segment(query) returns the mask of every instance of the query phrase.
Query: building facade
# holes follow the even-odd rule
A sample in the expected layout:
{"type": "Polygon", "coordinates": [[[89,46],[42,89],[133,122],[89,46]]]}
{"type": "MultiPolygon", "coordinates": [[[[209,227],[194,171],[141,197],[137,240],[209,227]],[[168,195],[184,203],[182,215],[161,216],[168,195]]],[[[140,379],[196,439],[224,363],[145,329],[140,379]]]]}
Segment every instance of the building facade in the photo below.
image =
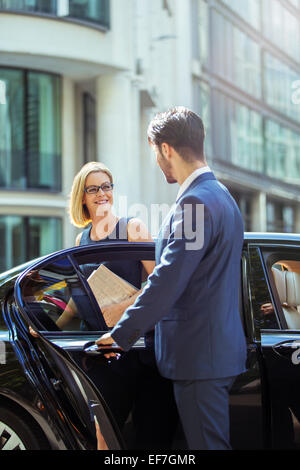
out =
{"type": "Polygon", "coordinates": [[[300,81],[300,2],[296,0],[195,0],[192,5],[195,36],[193,43],[193,55],[194,105],[207,121],[208,132],[207,153],[216,174],[227,185],[238,202],[243,214],[247,231],[300,232],[300,106],[298,98],[300,81]]]}
{"type": "Polygon", "coordinates": [[[72,246],[78,231],[70,224],[67,210],[69,194],[74,176],[85,162],[96,160],[104,162],[113,172],[116,184],[115,201],[118,212],[143,218],[155,234],[157,226],[151,219],[151,205],[171,205],[179,188],[167,185],[148,146],[146,135],[148,123],[155,112],[176,105],[188,106],[201,114],[207,129],[206,152],[209,163],[216,174],[229,188],[237,200],[243,213],[247,230],[300,231],[300,105],[294,104],[292,87],[300,78],[300,0],[242,0],[246,8],[240,9],[240,0],[45,0],[0,0],[0,271],[60,248],[72,246]]]}
{"type": "Polygon", "coordinates": [[[67,210],[69,194],[74,176],[84,163],[95,160],[103,161],[113,171],[115,182],[116,206],[119,199],[124,212],[136,203],[160,202],[165,196],[164,182],[149,150],[146,137],[147,123],[158,103],[162,103],[162,96],[166,97],[165,104],[174,100],[172,81],[164,75],[165,65],[171,78],[173,74],[170,49],[176,21],[166,1],[132,0],[0,0],[0,261],[0,271],[44,254],[73,245],[78,230],[71,226],[67,210]],[[166,50],[167,61],[163,61],[161,55],[166,50]]]}

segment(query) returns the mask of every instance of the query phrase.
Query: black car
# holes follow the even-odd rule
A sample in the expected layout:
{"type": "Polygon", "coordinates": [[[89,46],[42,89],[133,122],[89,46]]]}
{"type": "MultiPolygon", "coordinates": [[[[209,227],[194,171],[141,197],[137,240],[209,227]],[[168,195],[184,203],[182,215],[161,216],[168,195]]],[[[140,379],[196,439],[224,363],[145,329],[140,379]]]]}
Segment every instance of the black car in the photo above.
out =
{"type": "MultiPolygon", "coordinates": [[[[0,320],[0,449],[48,449],[91,450],[96,448],[95,419],[110,450],[135,448],[136,432],[143,434],[142,422],[154,418],[154,426],[149,434],[161,435],[158,431],[166,425],[174,431],[170,448],[184,450],[185,444],[172,400],[172,389],[165,379],[161,379],[147,362],[134,369],[135,355],[147,353],[148,343],[141,337],[132,351],[123,354],[116,348],[117,358],[108,358],[93,347],[95,340],[108,330],[98,304],[87,280],[90,273],[102,264],[112,267],[117,260],[154,260],[154,244],[113,242],[112,244],[98,244],[72,248],[55,253],[2,274],[0,278],[1,315],[0,320]],[[69,310],[71,315],[64,327],[59,327],[61,314],[69,310]],[[120,421],[118,406],[122,405],[126,402],[124,419],[120,421]],[[140,383],[149,384],[141,390],[140,383]],[[29,328],[39,333],[34,336],[29,328]],[[161,412],[160,401],[166,413],[161,412]]],[[[241,262],[240,313],[248,346],[247,371],[236,379],[230,398],[231,428],[231,444],[234,449],[298,448],[300,440],[300,236],[277,234],[246,234],[241,262]]],[[[144,435],[144,447],[149,448],[146,440],[152,437],[144,435]]],[[[167,448],[166,442],[161,442],[162,448],[167,448]]]]}

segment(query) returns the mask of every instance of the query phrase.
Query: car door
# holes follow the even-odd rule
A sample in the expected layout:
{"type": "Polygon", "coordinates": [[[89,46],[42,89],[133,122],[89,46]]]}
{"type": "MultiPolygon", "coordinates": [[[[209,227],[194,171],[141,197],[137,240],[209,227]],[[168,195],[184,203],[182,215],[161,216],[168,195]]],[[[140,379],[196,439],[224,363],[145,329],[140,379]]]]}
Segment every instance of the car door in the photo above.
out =
{"type": "Polygon", "coordinates": [[[256,260],[256,273],[252,280],[256,285],[253,289],[252,304],[256,330],[261,336],[262,364],[264,375],[266,394],[266,401],[265,406],[269,419],[270,438],[269,442],[271,447],[277,449],[294,449],[300,447],[300,365],[300,249],[299,245],[291,243],[285,245],[273,243],[274,245],[263,244],[251,247],[250,254],[252,261],[256,260]]]}
{"type": "MultiPolygon", "coordinates": [[[[38,337],[31,337],[40,362],[41,377],[54,389],[60,413],[73,435],[78,448],[95,448],[95,418],[99,424],[101,432],[109,449],[119,449],[130,446],[130,441],[133,437],[131,418],[133,408],[137,401],[136,390],[146,367],[151,377],[146,380],[157,382],[157,391],[161,385],[157,375],[147,363],[148,357],[143,338],[138,340],[132,351],[114,359],[108,359],[90,347],[104,333],[108,330],[97,301],[87,282],[88,275],[101,264],[106,264],[113,268],[115,262],[134,260],[154,260],[154,244],[117,243],[101,244],[67,250],[51,256],[26,270],[16,282],[15,295],[18,309],[26,323],[38,332],[38,337]],[[64,312],[69,312],[68,322],[61,327],[56,325],[64,312]],[[146,364],[145,368],[140,368],[140,358],[136,358],[137,351],[145,354],[142,359],[146,364]],[[142,374],[136,374],[137,369],[142,369],[142,374]]],[[[150,397],[145,392],[145,400],[141,402],[139,410],[141,415],[148,410],[150,397]]],[[[170,386],[163,381],[162,387],[165,391],[170,386]]]]}
{"type": "Polygon", "coordinates": [[[233,449],[261,449],[268,446],[268,437],[266,431],[268,427],[266,424],[267,419],[266,410],[264,406],[265,396],[265,386],[263,378],[261,354],[261,348],[260,331],[255,330],[255,326],[252,309],[252,297],[251,290],[252,286],[251,275],[254,266],[250,264],[250,258],[247,243],[245,243],[241,263],[240,310],[240,314],[247,344],[247,358],[245,372],[239,375],[236,379],[230,393],[230,413],[231,435],[231,444],[233,449]]]}

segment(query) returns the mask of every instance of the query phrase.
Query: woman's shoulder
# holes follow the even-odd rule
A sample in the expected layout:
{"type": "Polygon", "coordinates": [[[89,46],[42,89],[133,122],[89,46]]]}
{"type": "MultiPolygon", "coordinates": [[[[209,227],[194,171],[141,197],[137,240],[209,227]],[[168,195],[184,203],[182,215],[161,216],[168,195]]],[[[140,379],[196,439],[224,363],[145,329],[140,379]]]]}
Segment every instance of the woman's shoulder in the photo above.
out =
{"type": "Polygon", "coordinates": [[[84,229],[84,230],[77,235],[75,241],[75,246],[79,246],[82,240],[84,239],[84,243],[86,243],[86,239],[89,235],[91,227],[91,224],[88,224],[84,229]]]}

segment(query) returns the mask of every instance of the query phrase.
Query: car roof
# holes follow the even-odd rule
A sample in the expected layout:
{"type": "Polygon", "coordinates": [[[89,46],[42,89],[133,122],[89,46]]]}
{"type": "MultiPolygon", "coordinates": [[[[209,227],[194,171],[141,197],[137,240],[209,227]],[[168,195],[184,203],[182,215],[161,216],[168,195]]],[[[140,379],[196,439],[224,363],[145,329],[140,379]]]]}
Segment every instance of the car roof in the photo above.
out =
{"type": "Polygon", "coordinates": [[[254,232],[247,232],[244,234],[244,238],[245,242],[268,242],[272,243],[276,242],[287,243],[285,242],[292,243],[300,243],[300,234],[288,233],[274,233],[254,232]]]}
{"type": "MultiPolygon", "coordinates": [[[[245,232],[244,236],[244,240],[245,244],[250,243],[280,243],[284,244],[285,243],[291,244],[293,243],[300,244],[300,234],[284,233],[274,233],[252,232],[245,232]]],[[[48,256],[52,256],[56,254],[70,251],[70,248],[59,251],[27,262],[22,265],[13,268],[7,271],[0,274],[0,282],[16,276],[26,269],[33,265],[37,262],[42,260],[47,259],[48,256]]],[[[89,248],[92,248],[91,244],[89,248]]],[[[115,243],[118,244],[118,242],[115,243]]],[[[87,246],[84,247],[87,248],[87,246]]]]}

